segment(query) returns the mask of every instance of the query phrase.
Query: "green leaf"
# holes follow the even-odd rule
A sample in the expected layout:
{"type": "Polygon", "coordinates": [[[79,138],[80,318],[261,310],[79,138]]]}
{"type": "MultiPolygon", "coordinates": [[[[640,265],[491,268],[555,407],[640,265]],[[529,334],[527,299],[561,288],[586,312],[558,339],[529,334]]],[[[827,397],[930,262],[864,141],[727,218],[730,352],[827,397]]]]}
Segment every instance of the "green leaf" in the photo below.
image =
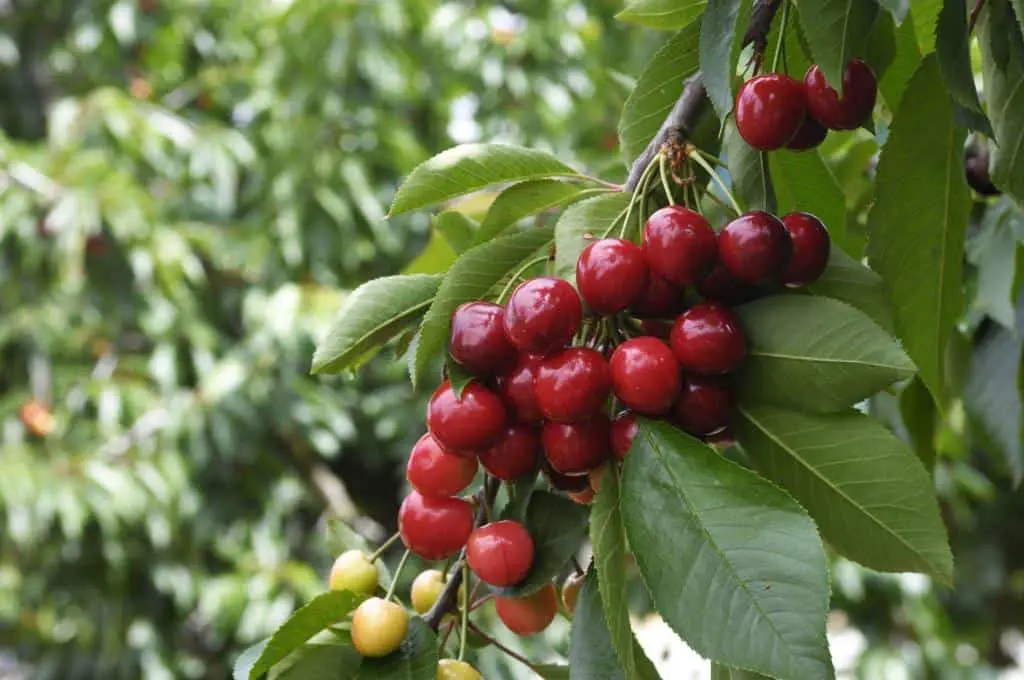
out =
{"type": "Polygon", "coordinates": [[[1015,199],[1019,208],[1024,206],[1024,154],[1021,150],[1024,145],[1024,40],[1021,27],[1013,23],[1012,11],[1005,4],[994,1],[983,15],[979,28],[986,101],[997,143],[993,150],[990,162],[990,172],[993,183],[1015,199]],[[994,53],[995,37],[1000,34],[1008,34],[1008,60],[1001,64],[994,53]]]}
{"type": "Polygon", "coordinates": [[[893,332],[894,323],[891,305],[886,294],[883,282],[879,275],[861,263],[851,258],[839,248],[833,245],[827,267],[819,279],[804,289],[809,293],[839,300],[853,306],[866,314],[887,332],[893,332]]]}
{"type": "Polygon", "coordinates": [[[447,210],[440,213],[433,218],[433,226],[443,237],[456,253],[461,254],[473,244],[475,235],[479,228],[478,224],[472,219],[461,212],[454,210],[447,210]]]}
{"type": "Polygon", "coordinates": [[[744,394],[753,400],[814,412],[832,412],[841,411],[898,381],[913,376],[914,367],[897,343],[864,313],[844,303],[825,297],[793,295],[778,295],[760,299],[736,309],[747,335],[748,355],[741,367],[738,381],[744,394]]]}
{"type": "Polygon", "coordinates": [[[874,0],[802,0],[799,5],[799,13],[803,29],[813,55],[828,83],[836,87],[842,82],[842,76],[849,59],[864,55],[871,30],[880,9],[874,0]]]}
{"type": "Polygon", "coordinates": [[[460,399],[465,388],[475,377],[455,361],[449,353],[446,359],[446,373],[452,387],[455,392],[458,399],[460,399]]]}
{"type": "Polygon", "coordinates": [[[509,233],[474,247],[462,254],[451,267],[437,291],[434,301],[423,319],[418,340],[414,345],[410,368],[410,376],[415,387],[419,385],[429,367],[431,359],[442,350],[448,338],[451,315],[460,304],[482,298],[500,281],[551,240],[553,233],[550,228],[531,228],[509,233]]]}
{"type": "Polygon", "coordinates": [[[625,8],[616,15],[617,19],[634,23],[650,28],[661,30],[670,30],[685,26],[700,16],[707,4],[707,0],[634,0],[628,2],[625,8]]]}
{"type": "Polygon", "coordinates": [[[631,680],[636,677],[623,669],[619,662],[609,634],[609,629],[598,588],[597,577],[591,569],[580,593],[572,620],[569,659],[569,680],[631,680]]]}
{"type": "Polygon", "coordinates": [[[906,86],[916,70],[921,60],[921,54],[918,44],[915,29],[915,19],[913,13],[908,13],[903,22],[896,29],[896,48],[895,57],[884,75],[879,82],[879,91],[889,110],[893,112],[897,109],[906,86]]]}
{"type": "Polygon", "coordinates": [[[740,47],[753,4],[742,0],[717,0],[709,3],[704,12],[701,23],[699,53],[699,65],[707,94],[720,120],[725,121],[733,107],[733,84],[740,47]]]}
{"type": "Polygon", "coordinates": [[[249,680],[251,670],[262,654],[270,639],[268,638],[256,643],[247,648],[237,657],[233,667],[232,676],[233,680],[249,680]]]}
{"type": "Polygon", "coordinates": [[[532,495],[527,509],[525,526],[534,543],[534,560],[530,570],[523,582],[507,588],[492,588],[500,595],[512,597],[523,597],[539,590],[548,584],[569,562],[579,549],[587,533],[588,509],[564,497],[545,491],[535,491],[532,495]]]}
{"type": "Polygon", "coordinates": [[[952,584],[953,562],[930,476],[912,450],[879,422],[855,410],[827,415],[801,413],[759,404],[741,404],[733,425],[734,433],[756,468],[766,477],[787,489],[812,515],[825,539],[843,555],[875,570],[891,572],[920,571],[952,584]]]}
{"type": "Polygon", "coordinates": [[[964,131],[956,126],[934,55],[926,57],[907,87],[880,156],[876,182],[875,202],[868,216],[868,254],[870,266],[881,275],[894,308],[897,333],[941,409],[944,403],[945,387],[943,360],[950,333],[962,307],[962,256],[970,203],[962,165],[964,131]]]}
{"type": "Polygon", "coordinates": [[[543,664],[541,665],[534,665],[532,669],[538,676],[544,680],[570,680],[570,669],[568,665],[560,664],[543,664]]]}
{"type": "Polygon", "coordinates": [[[976,292],[971,301],[971,310],[981,314],[985,314],[1007,328],[1014,328],[1016,314],[1014,306],[1014,299],[1018,244],[1024,237],[1024,218],[1004,200],[987,209],[980,228],[968,241],[966,251],[968,261],[977,271],[976,292]]]}
{"type": "Polygon", "coordinates": [[[273,669],[272,680],[343,680],[354,677],[362,663],[363,659],[352,645],[335,642],[329,643],[310,643],[302,646],[290,655],[273,669]]]}
{"type": "Polygon", "coordinates": [[[846,248],[846,230],[847,214],[843,192],[828,166],[815,148],[800,153],[782,150],[767,154],[772,186],[775,193],[778,214],[783,215],[790,212],[807,212],[819,218],[827,226],[833,243],[846,248]]]}
{"type": "Polygon", "coordinates": [[[575,277],[576,262],[581,252],[592,240],[601,238],[607,234],[615,221],[625,212],[631,197],[623,192],[603,195],[587,199],[574,204],[564,211],[555,226],[555,275],[573,281],[575,277]]]}
{"type": "Polygon", "coordinates": [[[528,180],[512,185],[501,192],[492,204],[483,222],[475,236],[474,244],[483,243],[493,238],[523,218],[569,202],[580,196],[603,190],[587,189],[580,185],[552,179],[528,180]]]}
{"type": "Polygon", "coordinates": [[[1005,459],[1016,485],[1024,479],[1024,454],[1022,450],[1022,403],[1018,388],[1018,374],[1020,370],[1022,349],[1021,328],[1010,330],[998,326],[977,344],[971,359],[969,377],[964,393],[964,402],[968,412],[981,431],[1005,459]]]}
{"type": "Polygon", "coordinates": [[[981,131],[988,135],[992,134],[991,127],[982,107],[975,84],[970,55],[970,41],[967,19],[967,0],[945,0],[939,15],[936,30],[936,53],[941,73],[946,84],[948,93],[956,103],[965,109],[971,128],[981,131]]]}
{"type": "Polygon", "coordinates": [[[711,673],[710,680],[769,680],[764,676],[755,672],[730,667],[719,663],[713,662],[711,666],[711,673]]]}
{"type": "Polygon", "coordinates": [[[436,229],[431,231],[427,244],[417,257],[412,260],[406,267],[402,269],[402,274],[441,274],[447,271],[459,256],[445,238],[436,229]]]}
{"type": "Polygon", "coordinates": [[[766,157],[775,154],[763,154],[747,144],[739,134],[731,118],[726,124],[724,136],[726,163],[731,181],[731,190],[743,210],[764,210],[770,212],[776,212],[775,196],[769,171],[769,162],[766,157]]]}
{"type": "Polygon", "coordinates": [[[408,631],[399,649],[391,654],[381,658],[365,658],[353,680],[435,680],[438,663],[438,644],[435,634],[420,617],[410,617],[408,631]]]}
{"type": "Polygon", "coordinates": [[[628,162],[640,155],[657,132],[683,90],[684,80],[695,73],[699,66],[699,47],[700,21],[694,21],[668,39],[654,54],[641,73],[624,106],[618,127],[621,150],[628,162]]]}
{"type": "Polygon", "coordinates": [[[878,13],[869,35],[865,53],[863,57],[873,70],[878,80],[883,79],[889,67],[894,61],[896,54],[896,24],[892,15],[886,11],[878,13]]]}
{"type": "Polygon", "coordinates": [[[899,409],[901,418],[915,452],[921,462],[929,472],[933,472],[936,456],[934,440],[937,411],[935,404],[923,382],[919,378],[915,378],[901,392],[899,398],[899,409]]]}
{"type": "Polygon", "coordinates": [[[784,679],[825,678],[832,676],[825,630],[829,588],[826,558],[813,522],[788,494],[751,472],[725,459],[709,447],[662,422],[640,420],[638,434],[626,458],[622,487],[622,512],[629,542],[658,613],[696,652],[713,660],[784,679]]]}
{"type": "Polygon", "coordinates": [[[521,180],[551,177],[576,177],[580,174],[547,152],[507,145],[474,143],[460,145],[444,151],[416,167],[396,192],[389,216],[427,207],[494,184],[521,180]]]}
{"type": "Polygon", "coordinates": [[[395,335],[429,306],[441,284],[441,276],[417,274],[389,276],[372,280],[362,285],[346,297],[335,317],[326,336],[317,346],[312,361],[312,374],[336,373],[346,369],[355,368],[370,349],[383,343],[395,335]]]}
{"type": "Polygon", "coordinates": [[[344,620],[366,597],[347,591],[330,591],[316,597],[289,617],[272,636],[249,671],[249,680],[255,680],[290,653],[303,645],[313,636],[327,627],[344,620]]]}
{"type": "Polygon", "coordinates": [[[943,5],[943,0],[910,0],[911,11],[908,17],[912,16],[916,33],[917,43],[920,48],[920,54],[926,55],[934,51],[935,47],[936,29],[939,15],[943,5]]]}
{"type": "Polygon", "coordinates": [[[513,482],[504,482],[508,495],[508,502],[501,512],[502,519],[510,519],[522,523],[526,522],[526,513],[531,498],[536,486],[537,469],[513,482]]]}
{"type": "Polygon", "coordinates": [[[637,645],[630,623],[627,594],[626,574],[623,567],[626,559],[626,540],[622,517],[619,475],[614,465],[608,465],[602,477],[601,486],[591,511],[590,524],[590,537],[594,556],[593,561],[600,593],[600,597],[611,645],[618,657],[618,662],[627,677],[632,679],[659,678],[657,671],[637,645]]]}

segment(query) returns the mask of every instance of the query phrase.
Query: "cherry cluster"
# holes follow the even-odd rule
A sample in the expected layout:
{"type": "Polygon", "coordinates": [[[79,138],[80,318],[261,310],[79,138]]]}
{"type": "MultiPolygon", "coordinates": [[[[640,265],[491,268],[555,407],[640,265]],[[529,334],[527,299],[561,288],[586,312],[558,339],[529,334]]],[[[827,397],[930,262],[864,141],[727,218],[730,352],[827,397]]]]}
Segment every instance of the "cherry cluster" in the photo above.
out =
{"type": "Polygon", "coordinates": [[[735,120],[738,132],[749,145],[761,151],[769,151],[779,149],[804,150],[816,147],[824,141],[828,130],[854,130],[869,120],[876,101],[877,91],[876,77],[870,66],[860,59],[851,59],[845,68],[841,93],[828,84],[818,65],[812,65],[800,82],[783,73],[771,73],[759,75],[744,83],[737,94],[735,105],[735,120]]]}

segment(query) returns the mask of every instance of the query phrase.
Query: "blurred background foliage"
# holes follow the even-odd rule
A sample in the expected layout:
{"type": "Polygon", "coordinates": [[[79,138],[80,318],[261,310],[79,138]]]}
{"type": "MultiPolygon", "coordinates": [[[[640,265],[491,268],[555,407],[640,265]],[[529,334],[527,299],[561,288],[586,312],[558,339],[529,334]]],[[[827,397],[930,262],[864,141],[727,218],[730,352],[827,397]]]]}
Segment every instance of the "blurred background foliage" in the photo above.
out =
{"type": "MultiPolygon", "coordinates": [[[[376,542],[392,532],[408,449],[422,431],[422,394],[412,394],[398,352],[387,351],[354,376],[316,381],[307,375],[313,346],[346,292],[371,277],[401,270],[423,252],[438,267],[452,252],[425,215],[383,219],[396,183],[417,163],[455,142],[508,141],[543,148],[615,180],[622,176],[615,127],[632,79],[662,38],[614,21],[619,0],[490,2],[410,0],[0,0],[0,678],[225,678],[237,651],[268,634],[299,604],[320,590],[336,544],[324,537],[324,510],[376,542]]],[[[836,563],[833,599],[857,637],[849,667],[863,677],[989,677],[1014,664],[1024,619],[1024,503],[1012,482],[1021,475],[1020,405],[1015,378],[1021,349],[1013,291],[1021,217],[1005,199],[976,205],[969,285],[974,299],[954,361],[963,366],[964,402],[932,423],[903,423],[899,403],[915,397],[909,389],[872,405],[897,431],[938,456],[937,476],[959,561],[955,592],[921,579],[869,574],[849,563],[836,563]]],[[[855,216],[868,204],[874,139],[861,132],[832,136],[825,150],[855,216]]],[[[565,624],[528,644],[543,655],[564,649],[565,624]]],[[[485,656],[478,662],[487,677],[512,677],[508,665],[485,656]]]]}

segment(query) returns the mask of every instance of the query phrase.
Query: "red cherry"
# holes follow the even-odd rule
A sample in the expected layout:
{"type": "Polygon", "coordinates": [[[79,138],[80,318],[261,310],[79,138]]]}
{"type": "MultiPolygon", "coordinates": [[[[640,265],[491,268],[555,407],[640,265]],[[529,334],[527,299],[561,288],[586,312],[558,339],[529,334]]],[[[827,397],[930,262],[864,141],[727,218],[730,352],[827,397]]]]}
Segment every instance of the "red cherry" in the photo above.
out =
{"type": "Polygon", "coordinates": [[[398,517],[399,531],[403,542],[407,548],[421,558],[428,560],[441,560],[452,556],[464,546],[473,529],[474,522],[472,508],[465,500],[454,498],[427,497],[414,490],[405,499],[400,508],[398,517]]]}
{"type": "Polygon", "coordinates": [[[796,151],[806,150],[817,147],[825,140],[828,131],[825,126],[811,115],[807,115],[794,137],[787,143],[785,148],[796,151]]]}
{"type": "Polygon", "coordinates": [[[695,306],[678,317],[672,331],[671,346],[677,360],[684,370],[700,374],[724,374],[735,368],[746,355],[746,342],[738,320],[727,308],[713,303],[703,303],[695,306]]]}
{"type": "Polygon", "coordinates": [[[860,59],[850,59],[843,74],[842,96],[828,84],[818,65],[812,65],[804,76],[807,105],[810,114],[827,127],[836,130],[850,130],[861,126],[869,120],[875,104],[877,93],[877,82],[873,69],[860,59]]]}
{"type": "Polygon", "coordinates": [[[516,359],[516,351],[504,333],[504,307],[488,302],[471,302],[458,306],[452,317],[449,349],[453,359],[471,373],[478,375],[488,375],[508,367],[516,359]]]}
{"type": "Polygon", "coordinates": [[[675,315],[682,311],[685,307],[683,291],[678,287],[659,275],[651,272],[646,280],[644,288],[632,306],[632,311],[637,315],[649,317],[663,317],[675,315]]]}
{"type": "Polygon", "coordinates": [[[599,314],[614,314],[624,310],[636,301],[644,289],[648,273],[648,266],[642,249],[634,243],[621,239],[609,238],[595,241],[589,244],[578,258],[576,269],[576,281],[581,295],[593,311],[599,314]]]}
{"type": "Polygon", "coordinates": [[[434,496],[447,497],[456,495],[470,484],[475,476],[478,465],[475,459],[451,454],[444,450],[433,436],[428,433],[423,435],[414,446],[409,457],[406,470],[406,477],[412,487],[425,496],[434,496]]]}
{"type": "Polygon", "coordinates": [[[766,151],[782,148],[796,135],[804,119],[806,108],[804,88],[801,83],[784,74],[771,73],[755,77],[743,84],[737,94],[734,111],[736,127],[742,138],[755,149],[766,151]]]}
{"type": "Polygon", "coordinates": [[[589,475],[564,475],[552,469],[550,464],[546,458],[542,458],[541,468],[550,485],[555,489],[559,491],[571,493],[578,492],[586,488],[589,484],[589,475]]]}
{"type": "Polygon", "coordinates": [[[775,282],[784,271],[792,250],[792,244],[785,226],[777,217],[763,211],[753,211],[744,214],[730,222],[718,236],[719,257],[723,265],[732,276],[743,283],[756,286],[775,282]]]}
{"type": "Polygon", "coordinates": [[[523,526],[516,521],[504,520],[479,527],[472,532],[467,541],[466,556],[469,567],[482,581],[498,587],[511,586],[523,580],[532,566],[534,554],[534,544],[529,534],[523,526]]]}
{"type": "Polygon", "coordinates": [[[606,416],[601,415],[592,419],[570,423],[561,423],[549,422],[544,425],[541,436],[545,457],[554,471],[566,475],[583,475],[606,460],[610,453],[610,424],[606,416]]]}
{"type": "Polygon", "coordinates": [[[669,340],[672,324],[671,322],[659,320],[648,320],[641,321],[641,329],[644,335],[658,338],[667,342],[669,340]]]}
{"type": "Polygon", "coordinates": [[[697,284],[697,291],[705,301],[716,302],[732,306],[739,305],[757,298],[757,289],[734,278],[720,261],[711,273],[697,284]]]}
{"type": "Polygon", "coordinates": [[[592,349],[576,347],[564,350],[545,359],[539,366],[535,376],[534,389],[538,405],[548,420],[566,422],[581,420],[599,414],[611,391],[611,377],[607,361],[600,353],[592,349]]]}
{"type": "Polygon", "coordinates": [[[672,419],[679,427],[693,435],[702,436],[717,432],[728,425],[734,402],[732,385],[728,377],[687,375],[684,381],[681,393],[673,406],[672,419]]]}
{"type": "Polygon", "coordinates": [[[715,234],[709,223],[699,213],[679,205],[659,209],[648,218],[643,235],[644,250],[651,272],[678,286],[692,285],[711,271],[716,260],[716,249],[715,234]]]}
{"type": "Polygon", "coordinates": [[[488,449],[479,454],[480,462],[488,473],[500,480],[511,481],[526,475],[534,469],[540,447],[540,438],[532,425],[514,425],[507,428],[498,440],[488,449]]]}
{"type": "Polygon", "coordinates": [[[571,285],[562,279],[550,277],[540,277],[526,281],[518,286],[512,294],[506,306],[504,318],[504,327],[509,340],[522,351],[538,354],[547,354],[562,347],[572,339],[582,319],[582,306],[579,296],[571,285]]]}
{"type": "Polygon", "coordinates": [[[610,438],[612,450],[617,459],[621,461],[624,460],[638,431],[638,427],[635,414],[628,411],[624,411],[617,416],[611,425],[611,433],[610,438]]]}
{"type": "Polygon", "coordinates": [[[443,448],[452,453],[464,455],[484,449],[497,439],[506,426],[506,413],[499,397],[475,381],[471,381],[463,391],[461,399],[457,398],[455,392],[448,381],[444,381],[433,394],[427,408],[427,428],[443,448]]]}
{"type": "Polygon", "coordinates": [[[618,346],[612,355],[610,363],[613,390],[617,398],[633,411],[647,415],[659,415],[668,411],[679,392],[680,386],[679,367],[669,347],[662,341],[654,337],[644,336],[631,339],[618,346]]]}
{"type": "Polygon", "coordinates": [[[808,284],[817,280],[826,268],[830,253],[830,237],[824,224],[815,216],[802,212],[796,212],[784,216],[782,221],[790,236],[792,243],[792,254],[782,275],[782,282],[789,286],[799,286],[808,284]]]}
{"type": "Polygon", "coordinates": [[[494,597],[496,612],[506,627],[514,633],[521,636],[529,636],[540,632],[547,628],[553,620],[558,608],[557,594],[554,584],[548,583],[540,590],[524,598],[508,598],[494,597]]]}
{"type": "Polygon", "coordinates": [[[497,381],[498,391],[505,404],[511,419],[521,423],[534,423],[543,420],[543,415],[537,402],[533,386],[536,372],[544,356],[523,353],[518,356],[516,363],[511,370],[499,377],[497,381]]]}

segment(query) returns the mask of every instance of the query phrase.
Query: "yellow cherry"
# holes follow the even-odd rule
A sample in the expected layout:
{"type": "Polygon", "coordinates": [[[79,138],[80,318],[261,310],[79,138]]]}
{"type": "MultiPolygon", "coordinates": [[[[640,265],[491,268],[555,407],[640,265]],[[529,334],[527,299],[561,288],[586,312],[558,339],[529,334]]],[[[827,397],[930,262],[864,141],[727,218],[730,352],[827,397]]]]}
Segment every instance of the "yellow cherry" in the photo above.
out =
{"type": "Polygon", "coordinates": [[[374,597],[363,602],[356,610],[353,616],[351,631],[351,637],[356,650],[362,655],[368,657],[383,657],[398,649],[407,632],[409,618],[405,609],[398,604],[374,597]]]}
{"type": "Polygon", "coordinates": [[[377,588],[379,584],[379,575],[376,565],[370,562],[369,557],[363,552],[356,550],[351,550],[343,553],[338,557],[332,566],[329,574],[328,583],[331,590],[348,590],[360,594],[372,594],[377,588]]]}

